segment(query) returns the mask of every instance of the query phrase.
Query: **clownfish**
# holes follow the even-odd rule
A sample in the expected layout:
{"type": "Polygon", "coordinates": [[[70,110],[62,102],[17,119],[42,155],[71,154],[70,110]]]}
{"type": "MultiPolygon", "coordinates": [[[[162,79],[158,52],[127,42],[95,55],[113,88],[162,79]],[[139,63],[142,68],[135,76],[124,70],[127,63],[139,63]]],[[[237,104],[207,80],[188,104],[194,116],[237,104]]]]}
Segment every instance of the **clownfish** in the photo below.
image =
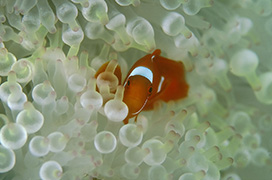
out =
{"type": "MultiPolygon", "coordinates": [[[[189,88],[189,86],[185,78],[185,72],[184,63],[168,59],[164,57],[160,56],[161,50],[157,49],[151,54],[149,54],[143,57],[136,62],[129,71],[125,79],[123,84],[124,88],[124,93],[123,102],[128,106],[129,112],[127,116],[123,122],[127,124],[129,119],[133,117],[138,115],[141,111],[145,110],[149,110],[153,109],[154,103],[159,100],[166,102],[173,100],[178,100],[187,97],[189,88]]],[[[98,71],[95,76],[96,77],[105,69],[106,65],[103,65],[98,71]]],[[[113,73],[121,80],[121,74],[118,69],[113,73]]]]}

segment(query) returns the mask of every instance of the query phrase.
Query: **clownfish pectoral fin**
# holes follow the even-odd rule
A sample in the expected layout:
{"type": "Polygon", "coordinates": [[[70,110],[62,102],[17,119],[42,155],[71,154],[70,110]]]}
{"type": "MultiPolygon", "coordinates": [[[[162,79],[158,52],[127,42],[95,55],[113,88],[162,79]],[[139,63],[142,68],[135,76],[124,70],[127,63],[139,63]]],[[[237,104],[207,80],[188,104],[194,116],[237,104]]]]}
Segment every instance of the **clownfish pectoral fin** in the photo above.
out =
{"type": "Polygon", "coordinates": [[[137,122],[138,114],[135,116],[134,122],[137,122]]]}
{"type": "MultiPolygon", "coordinates": [[[[133,118],[131,117],[126,117],[123,121],[124,124],[128,124],[130,118],[133,118]]],[[[137,122],[138,114],[135,116],[134,122],[137,122]]]]}
{"type": "MultiPolygon", "coordinates": [[[[121,69],[119,65],[117,65],[114,71],[114,75],[117,77],[119,82],[118,81],[118,85],[121,85],[122,77],[121,69]]],[[[101,73],[106,71],[107,68],[109,63],[111,62],[109,61],[105,63],[104,63],[97,71],[94,77],[97,78],[100,73],[101,75],[101,73]]]]}
{"type": "Polygon", "coordinates": [[[128,124],[128,122],[130,118],[128,117],[126,117],[123,121],[124,124],[128,124]]]}

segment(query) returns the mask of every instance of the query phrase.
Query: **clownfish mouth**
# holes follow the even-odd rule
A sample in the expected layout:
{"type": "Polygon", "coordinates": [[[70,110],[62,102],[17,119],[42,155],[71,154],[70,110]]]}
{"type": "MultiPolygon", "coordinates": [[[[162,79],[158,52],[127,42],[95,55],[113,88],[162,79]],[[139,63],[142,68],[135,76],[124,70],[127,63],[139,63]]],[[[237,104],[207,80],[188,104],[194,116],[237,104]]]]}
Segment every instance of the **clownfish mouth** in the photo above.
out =
{"type": "Polygon", "coordinates": [[[146,99],[144,100],[139,97],[135,96],[130,96],[132,97],[128,97],[124,99],[124,103],[128,106],[129,112],[132,116],[134,116],[140,113],[145,106],[148,100],[148,98],[144,98],[146,99]]]}

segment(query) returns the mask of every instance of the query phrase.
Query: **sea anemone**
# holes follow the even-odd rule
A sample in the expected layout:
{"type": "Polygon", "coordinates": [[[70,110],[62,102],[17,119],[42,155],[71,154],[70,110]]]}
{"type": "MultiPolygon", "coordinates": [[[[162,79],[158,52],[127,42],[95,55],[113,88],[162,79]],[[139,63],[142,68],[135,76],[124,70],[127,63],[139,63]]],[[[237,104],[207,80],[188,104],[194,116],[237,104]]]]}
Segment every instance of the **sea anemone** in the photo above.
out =
{"type": "Polygon", "coordinates": [[[272,177],[271,141],[272,123],[271,113],[272,95],[272,63],[271,59],[272,17],[272,1],[265,0],[105,0],[0,0],[0,147],[0,180],[18,180],[41,179],[46,180],[131,179],[170,180],[213,180],[268,179],[272,177]],[[128,112],[126,104],[122,102],[124,88],[109,78],[105,81],[95,77],[96,72],[102,64],[109,61],[118,63],[122,71],[123,78],[135,61],[158,48],[162,50],[162,56],[185,63],[186,78],[190,87],[188,97],[179,101],[155,102],[153,111],[142,111],[135,122],[132,118],[127,125],[122,122],[128,112]]]}

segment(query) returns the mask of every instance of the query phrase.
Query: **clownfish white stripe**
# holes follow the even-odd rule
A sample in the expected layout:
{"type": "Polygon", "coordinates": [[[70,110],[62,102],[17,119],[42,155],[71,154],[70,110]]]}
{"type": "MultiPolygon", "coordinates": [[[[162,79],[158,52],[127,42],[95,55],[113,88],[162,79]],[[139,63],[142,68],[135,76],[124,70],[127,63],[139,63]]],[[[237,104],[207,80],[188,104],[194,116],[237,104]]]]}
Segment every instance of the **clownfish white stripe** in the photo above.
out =
{"type": "Polygon", "coordinates": [[[161,75],[160,84],[159,82],[157,93],[161,91],[161,89],[162,83],[163,83],[165,78],[162,76],[161,75]]]}
{"type": "Polygon", "coordinates": [[[152,83],[153,83],[153,74],[151,70],[146,67],[143,66],[139,66],[137,67],[130,73],[129,77],[132,76],[138,75],[142,76],[146,78],[152,83]]]}

